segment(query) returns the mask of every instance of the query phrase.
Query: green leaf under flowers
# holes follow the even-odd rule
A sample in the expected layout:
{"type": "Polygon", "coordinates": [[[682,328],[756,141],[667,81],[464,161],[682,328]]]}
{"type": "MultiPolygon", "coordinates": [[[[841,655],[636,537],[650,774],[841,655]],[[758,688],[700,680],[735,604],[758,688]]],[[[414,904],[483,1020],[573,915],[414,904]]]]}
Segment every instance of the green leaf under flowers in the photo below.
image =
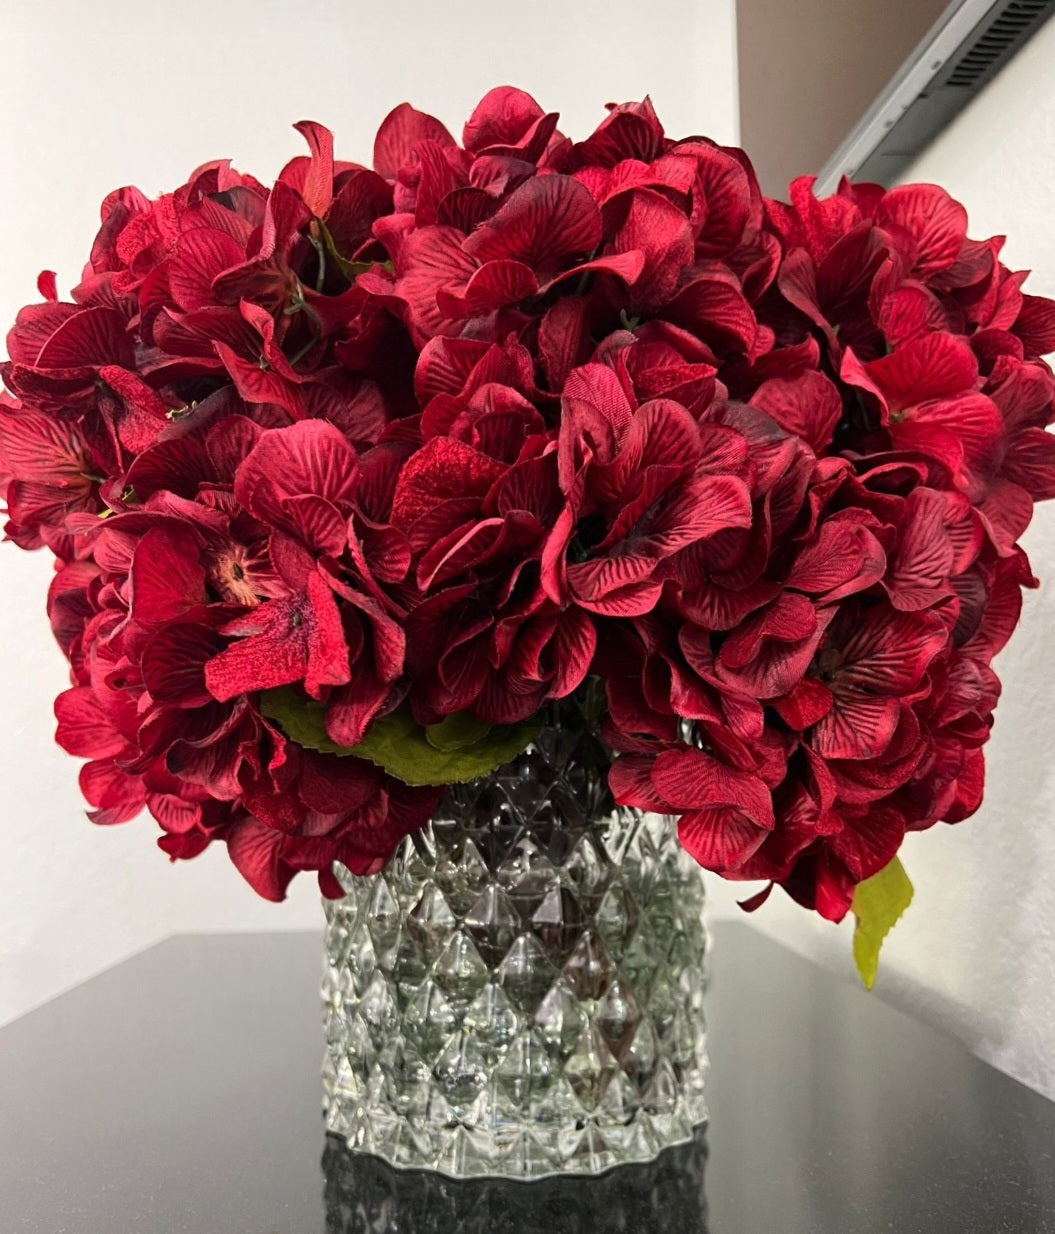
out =
{"type": "Polygon", "coordinates": [[[373,762],[395,777],[412,786],[440,785],[474,780],[509,762],[540,734],[542,726],[538,720],[528,720],[516,725],[491,727],[461,712],[427,728],[416,723],[406,707],[372,721],[361,743],[351,747],[340,746],[328,737],[325,726],[325,709],[320,703],[304,699],[295,689],[284,687],[261,693],[261,711],[277,723],[290,740],[306,748],[341,756],[354,756],[373,762]]]}
{"type": "Polygon", "coordinates": [[[466,712],[448,715],[443,721],[425,728],[426,739],[435,749],[444,752],[453,752],[477,745],[487,737],[491,730],[491,726],[466,712]]]}
{"type": "Polygon", "coordinates": [[[890,863],[875,875],[857,885],[852,902],[852,910],[856,918],[853,946],[854,960],[862,982],[867,989],[873,988],[877,973],[880,949],[886,936],[912,902],[914,892],[913,887],[899,859],[895,857],[890,863]]]}
{"type": "MultiPolygon", "coordinates": [[[[315,223],[327,253],[349,282],[353,282],[356,276],[370,270],[375,263],[371,262],[358,262],[347,259],[338,250],[333,237],[326,225],[321,219],[316,219],[315,223]]],[[[383,263],[390,267],[392,263],[383,263]]]]}

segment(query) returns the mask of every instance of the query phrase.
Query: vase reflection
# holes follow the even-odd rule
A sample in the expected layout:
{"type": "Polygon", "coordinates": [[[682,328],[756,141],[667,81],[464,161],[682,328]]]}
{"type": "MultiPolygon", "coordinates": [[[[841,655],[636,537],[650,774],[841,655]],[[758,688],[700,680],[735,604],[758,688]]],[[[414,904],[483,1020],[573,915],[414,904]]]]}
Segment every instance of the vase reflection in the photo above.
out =
{"type": "Polygon", "coordinates": [[[705,1129],[700,1127],[692,1141],[666,1150],[650,1163],[619,1166],[600,1176],[554,1176],[531,1182],[496,1178],[455,1179],[433,1172],[393,1168],[379,1158],[348,1150],[340,1138],[328,1135],[322,1160],[327,1234],[511,1234],[659,1234],[707,1234],[704,1179],[707,1156],[705,1129]]]}

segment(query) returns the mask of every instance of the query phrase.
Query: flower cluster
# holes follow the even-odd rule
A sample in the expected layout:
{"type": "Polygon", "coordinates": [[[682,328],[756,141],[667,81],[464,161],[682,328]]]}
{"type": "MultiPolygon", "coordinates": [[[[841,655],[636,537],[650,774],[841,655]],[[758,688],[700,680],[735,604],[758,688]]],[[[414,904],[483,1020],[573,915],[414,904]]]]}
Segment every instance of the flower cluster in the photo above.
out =
{"type": "Polygon", "coordinates": [[[370,873],[435,812],[444,777],[400,775],[377,735],[394,722],[405,739],[486,756],[570,695],[598,697],[616,801],[676,816],[682,842],[702,865],[732,879],[768,880],[830,919],[847,913],[855,885],[885,867],[908,831],[967,817],[982,799],[984,746],[1000,686],[989,664],[1014,629],[1030,569],[1018,542],[1037,500],[1055,496],[1055,383],[1041,356],[1055,349],[1055,303],[1022,293],[1023,276],[1000,264],[1000,240],[969,240],[963,208],[938,187],[850,185],[819,201],[807,177],[791,184],[789,205],[763,198],[745,155],[702,138],[669,139],[648,102],[614,106],[591,137],[573,143],[526,93],[500,87],[479,103],[458,143],[439,121],[402,104],[381,124],[370,168],[334,160],[331,133],[312,122],[297,125],[311,152],[287,164],[272,188],[215,162],[155,202],[130,187],[109,195],[83,280],[63,303],[50,273],[9,334],[0,415],[0,480],[6,489],[9,539],[57,557],[48,610],[74,679],[57,704],[59,743],[87,760],[80,779],[95,822],[120,823],[148,808],[172,858],[191,857],[218,839],[257,892],[277,900],[296,871],[317,870],[325,893],[339,894],[332,863],[370,873]]]}

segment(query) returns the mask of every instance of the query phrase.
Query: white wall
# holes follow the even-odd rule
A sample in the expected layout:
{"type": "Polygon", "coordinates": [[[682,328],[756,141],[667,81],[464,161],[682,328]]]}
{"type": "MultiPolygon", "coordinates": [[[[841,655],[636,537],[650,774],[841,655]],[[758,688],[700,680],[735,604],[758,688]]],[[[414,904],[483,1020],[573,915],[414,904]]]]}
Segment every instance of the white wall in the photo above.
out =
{"type": "MultiPolygon", "coordinates": [[[[1052,752],[1055,707],[1055,505],[1040,506],[1024,541],[1042,589],[1027,594],[1022,625],[995,665],[1005,687],[988,753],[988,788],[983,809],[968,822],[909,837],[902,855],[916,888],[916,902],[886,942],[876,989],[883,997],[953,1032],[985,1059],[1055,1098],[1055,757],[1052,752]]],[[[910,168],[905,180],[939,182],[967,206],[973,237],[1007,234],[1004,260],[1014,269],[1034,269],[1024,290],[1055,297],[1055,19],[1044,28],[910,168]]],[[[752,919],[761,929],[851,975],[849,921],[837,929],[807,917],[784,897],[775,897],[752,919]]],[[[713,888],[716,911],[736,912],[730,887],[713,888]]]]}
{"type": "MultiPolygon", "coordinates": [[[[733,0],[665,0],[644,10],[633,0],[535,0],[524,6],[484,0],[388,0],[384,5],[334,0],[53,0],[45,6],[4,4],[3,72],[0,76],[0,323],[5,329],[21,305],[36,298],[35,277],[43,267],[58,270],[61,293],[77,282],[98,222],[98,204],[109,189],[132,182],[151,194],[173,187],[206,158],[231,157],[237,167],[269,180],[303,144],[289,126],[302,118],[318,119],[336,131],[338,156],[368,161],[376,126],[391,107],[405,99],[443,119],[455,134],[487,88],[509,81],[563,114],[563,130],[583,137],[602,116],[604,103],[651,95],[670,132],[737,139],[733,0]]],[[[86,822],[76,786],[76,763],[52,745],[51,700],[66,685],[63,660],[52,642],[43,610],[50,563],[0,545],[0,926],[0,1023],[174,930],[314,927],[322,918],[311,878],[296,880],[288,904],[276,908],[256,899],[219,850],[171,868],[154,846],[155,828],[147,820],[104,831],[86,822]]]]}

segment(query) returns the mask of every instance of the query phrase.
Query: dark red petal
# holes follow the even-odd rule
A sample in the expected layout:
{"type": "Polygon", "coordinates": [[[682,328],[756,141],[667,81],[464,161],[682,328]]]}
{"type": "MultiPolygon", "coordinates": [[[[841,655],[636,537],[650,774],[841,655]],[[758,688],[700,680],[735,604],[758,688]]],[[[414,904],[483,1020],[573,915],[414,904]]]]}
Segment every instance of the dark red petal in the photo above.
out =
{"type": "Polygon", "coordinates": [[[625,104],[614,107],[589,138],[573,147],[574,166],[590,165],[604,167],[614,167],[623,160],[634,159],[649,163],[660,155],[663,149],[664,133],[650,100],[646,97],[642,102],[625,104]]]}
{"type": "Polygon", "coordinates": [[[856,624],[841,649],[842,666],[839,670],[839,683],[855,689],[890,695],[901,695],[916,688],[932,659],[941,651],[945,638],[945,628],[940,618],[929,614],[908,614],[873,608],[856,624]]]}
{"type": "Polygon", "coordinates": [[[490,90],[477,105],[463,129],[463,144],[465,149],[475,152],[494,146],[515,146],[545,113],[532,96],[523,91],[510,86],[501,86],[490,90]]]}
{"type": "Polygon", "coordinates": [[[278,903],[285,898],[287,887],[295,872],[283,858],[284,835],[265,826],[254,819],[249,818],[235,825],[227,839],[228,851],[234,865],[254,890],[265,899],[278,903]]]}
{"type": "Polygon", "coordinates": [[[882,697],[857,692],[844,691],[835,696],[832,708],[810,731],[808,738],[813,749],[824,758],[859,760],[874,758],[882,754],[890,743],[900,719],[901,705],[896,698],[882,697]]]}
{"type": "Polygon", "coordinates": [[[627,754],[620,757],[613,764],[608,774],[609,785],[616,800],[619,804],[652,811],[666,812],[668,805],[652,783],[651,774],[655,759],[651,756],[627,754]]]}
{"type": "Polygon", "coordinates": [[[572,693],[582,682],[590,670],[597,645],[597,632],[593,621],[587,614],[571,607],[560,614],[553,636],[552,643],[555,670],[549,693],[550,698],[562,698],[572,693]]]}
{"type": "Polygon", "coordinates": [[[306,140],[311,151],[311,160],[301,193],[305,203],[316,217],[321,218],[325,216],[333,200],[333,134],[322,125],[309,121],[300,121],[293,126],[306,140]]]}
{"type": "Polygon", "coordinates": [[[263,520],[279,527],[292,521],[286,505],[289,500],[310,495],[337,506],[351,502],[355,494],[359,459],[347,438],[330,422],[319,420],[305,420],[284,428],[263,432],[237,472],[234,489],[238,501],[263,520]]]}
{"type": "Polygon", "coordinates": [[[724,873],[735,871],[760,848],[769,832],[757,825],[734,806],[688,811],[678,821],[678,834],[681,844],[700,865],[715,872],[724,873]]]}
{"type": "Polygon", "coordinates": [[[505,467],[496,460],[482,454],[462,442],[447,438],[436,438],[427,442],[404,466],[398,481],[392,504],[392,522],[398,528],[408,528],[422,516],[435,510],[437,503],[449,498],[483,497],[492,485],[505,472],[505,467]]]}
{"type": "Polygon", "coordinates": [[[153,528],[144,535],[136,549],[129,573],[129,604],[132,617],[137,622],[153,626],[176,619],[205,604],[205,571],[200,559],[201,548],[198,538],[189,528],[170,524],[153,528]]]}
{"type": "Polygon", "coordinates": [[[657,759],[652,772],[653,782],[663,798],[674,808],[680,811],[727,807],[737,810],[759,828],[771,829],[775,823],[771,795],[765,785],[754,775],[727,767],[702,751],[690,748],[662,753],[657,759]]]}
{"type": "Polygon", "coordinates": [[[177,250],[168,266],[168,281],[173,299],[184,310],[194,310],[216,301],[211,284],[219,275],[243,262],[245,258],[245,249],[227,233],[209,228],[198,228],[181,235],[177,250]]]}
{"type": "Polygon", "coordinates": [[[892,408],[913,406],[931,399],[939,399],[973,390],[978,376],[978,362],[967,342],[946,333],[931,333],[909,342],[889,355],[869,363],[866,367],[868,375],[882,390],[892,408]]]}
{"type": "Polygon", "coordinates": [[[112,825],[130,821],[141,812],[146,802],[146,791],[141,777],[130,775],[117,767],[112,759],[85,763],[79,774],[79,784],[84,797],[94,810],[88,815],[95,824],[112,825]]]}
{"type": "MultiPolygon", "coordinates": [[[[679,291],[667,311],[672,322],[683,327],[714,347],[739,352],[752,359],[766,350],[767,339],[736,279],[722,268],[694,278],[679,291]]],[[[767,340],[772,343],[772,331],[767,340]]]]}
{"type": "Polygon", "coordinates": [[[308,576],[306,592],[287,600],[270,601],[223,627],[221,633],[235,636],[248,635],[207,662],[204,679],[211,696],[225,702],[240,695],[302,681],[309,695],[318,698],[324,685],[344,685],[350,678],[349,658],[341,618],[331,589],[316,572],[308,576]]]}
{"type": "Polygon", "coordinates": [[[58,723],[56,742],[68,753],[83,757],[102,759],[126,753],[127,743],[115,726],[111,717],[101,704],[100,700],[92,690],[86,687],[76,687],[59,695],[55,703],[55,713],[58,723]]]}
{"type": "Polygon", "coordinates": [[[422,350],[415,371],[415,391],[422,406],[426,406],[432,398],[440,394],[455,395],[460,393],[479,362],[492,351],[492,345],[475,339],[437,337],[429,341],[422,350]]]}
{"type": "Polygon", "coordinates": [[[820,373],[805,373],[795,378],[776,378],[763,383],[751,397],[751,403],[771,416],[782,428],[803,438],[818,455],[830,445],[833,433],[842,413],[842,401],[836,388],[830,380],[820,373]]]}
{"type": "Polygon", "coordinates": [[[833,707],[833,697],[831,691],[822,683],[811,677],[804,677],[791,691],[782,698],[774,699],[770,703],[791,728],[800,732],[819,722],[833,707]]]}
{"type": "Polygon", "coordinates": [[[914,270],[923,277],[931,276],[951,266],[956,259],[966,239],[967,216],[963,207],[938,186],[924,184],[911,184],[896,187],[885,194],[877,206],[875,220],[880,227],[890,226],[908,233],[915,242],[914,270]]]}
{"type": "Polygon", "coordinates": [[[436,141],[445,147],[454,147],[456,143],[440,121],[431,116],[416,110],[408,103],[401,103],[386,116],[379,129],[374,144],[373,161],[375,170],[388,180],[394,180],[401,168],[412,165],[415,145],[422,140],[436,141]]]}
{"type": "Polygon", "coordinates": [[[587,360],[591,349],[586,312],[587,301],[585,297],[563,296],[546,311],[539,325],[538,346],[549,389],[555,392],[561,390],[571,370],[587,360]]]}
{"type": "Polygon", "coordinates": [[[292,384],[280,374],[269,368],[264,371],[259,365],[239,355],[223,342],[216,341],[214,347],[242,399],[251,404],[276,404],[286,410],[293,418],[301,419],[306,413],[303,395],[299,387],[292,384]]]}
{"type": "Polygon", "coordinates": [[[452,294],[461,292],[477,268],[478,262],[464,251],[462,234],[452,227],[434,226],[413,231],[406,239],[399,253],[397,292],[405,304],[420,347],[434,335],[445,333],[458,334],[454,322],[437,305],[437,295],[442,288],[452,294]]]}
{"type": "Polygon", "coordinates": [[[27,306],[19,310],[14,327],[7,334],[7,347],[9,358],[17,364],[34,365],[41,350],[45,343],[63,322],[79,314],[83,309],[77,304],[46,302],[48,303],[27,306]]]}
{"type": "Polygon", "coordinates": [[[1035,501],[1050,499],[1055,496],[1055,436],[1041,428],[1027,428],[1014,436],[1008,445],[1003,467],[1003,472],[1006,478],[1025,489],[1035,501]]]}
{"type": "Polygon", "coordinates": [[[559,175],[533,177],[514,191],[495,215],[483,224],[464,241],[464,251],[482,262],[506,258],[523,262],[535,270],[555,271],[561,263],[571,257],[589,257],[601,240],[601,216],[588,190],[571,177],[559,175]]]}
{"type": "Polygon", "coordinates": [[[40,273],[37,280],[37,288],[42,297],[46,301],[55,302],[58,298],[56,283],[56,272],[45,270],[40,273]]]}
{"type": "Polygon", "coordinates": [[[611,242],[616,253],[640,252],[643,257],[643,269],[633,280],[635,303],[639,305],[657,305],[665,303],[673,293],[682,271],[692,263],[695,253],[694,239],[684,211],[656,192],[638,191],[633,194],[627,217],[611,242]]]}
{"type": "Polygon", "coordinates": [[[55,489],[69,489],[71,497],[90,491],[92,483],[89,477],[88,446],[80,431],[73,422],[58,420],[23,408],[14,412],[0,406],[0,453],[7,473],[17,479],[39,483],[55,489]]]}
{"type": "Polygon", "coordinates": [[[43,345],[35,363],[38,368],[76,368],[82,366],[99,366],[111,363],[130,368],[134,366],[133,346],[123,318],[115,310],[102,307],[91,307],[83,309],[60,324],[43,345]]]}
{"type": "Polygon", "coordinates": [[[1023,294],[1021,309],[1012,327],[1013,332],[1021,339],[1025,355],[1030,358],[1044,356],[1055,351],[1055,301],[1048,298],[1023,294]]]}
{"type": "Polygon", "coordinates": [[[896,446],[907,449],[918,449],[930,453],[959,474],[962,484],[970,484],[970,471],[987,470],[996,455],[1003,430],[1000,414],[992,400],[980,393],[967,393],[954,397],[937,399],[917,405],[905,420],[890,423],[889,429],[896,446]],[[956,466],[957,454],[964,460],[961,467],[956,466]],[[948,439],[951,443],[951,450],[943,443],[948,439]]]}
{"type": "Polygon", "coordinates": [[[464,286],[454,291],[441,287],[437,290],[436,301],[440,311],[452,317],[482,315],[494,309],[517,303],[538,293],[539,286],[531,267],[518,260],[501,259],[488,262],[475,272],[464,286]]]}
{"type": "Polygon", "coordinates": [[[206,706],[213,698],[205,685],[205,663],[222,649],[222,641],[208,628],[196,624],[173,622],[154,635],[145,647],[142,658],[143,682],[154,700],[185,708],[206,706]]]}
{"type": "Polygon", "coordinates": [[[326,731],[331,740],[344,747],[356,746],[363,738],[367,727],[387,700],[391,688],[389,683],[379,681],[370,666],[359,663],[355,666],[353,682],[334,691],[327,703],[326,716],[326,731]]]}

